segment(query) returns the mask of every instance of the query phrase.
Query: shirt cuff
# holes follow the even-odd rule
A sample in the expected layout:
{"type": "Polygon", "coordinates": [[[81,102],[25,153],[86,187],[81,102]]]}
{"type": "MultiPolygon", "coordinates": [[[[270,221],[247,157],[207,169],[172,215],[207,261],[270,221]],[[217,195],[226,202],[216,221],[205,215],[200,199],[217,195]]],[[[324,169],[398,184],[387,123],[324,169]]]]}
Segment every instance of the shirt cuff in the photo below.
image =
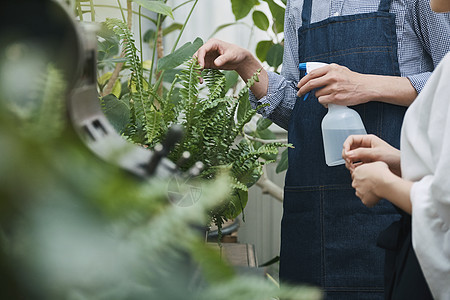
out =
{"type": "Polygon", "coordinates": [[[287,82],[284,77],[276,73],[268,71],[268,90],[266,96],[265,96],[257,100],[253,93],[249,92],[249,98],[251,106],[254,110],[258,105],[268,104],[268,105],[258,110],[258,111],[262,116],[271,120],[276,124],[285,129],[287,129],[288,123],[292,109],[290,102],[285,100],[285,95],[287,84],[287,82]]]}
{"type": "Polygon", "coordinates": [[[417,74],[409,76],[407,76],[413,87],[414,87],[418,94],[421,92],[430,76],[431,76],[432,72],[425,72],[423,73],[417,74]]]}

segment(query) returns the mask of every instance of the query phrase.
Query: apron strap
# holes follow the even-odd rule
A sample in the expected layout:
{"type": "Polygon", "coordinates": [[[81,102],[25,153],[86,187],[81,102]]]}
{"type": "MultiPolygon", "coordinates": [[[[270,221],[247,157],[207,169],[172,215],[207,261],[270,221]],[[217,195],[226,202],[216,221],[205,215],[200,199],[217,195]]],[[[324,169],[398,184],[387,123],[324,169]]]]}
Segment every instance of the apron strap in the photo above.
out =
{"type": "Polygon", "coordinates": [[[392,0],[380,0],[380,2],[379,6],[378,11],[385,12],[389,12],[392,0]]]}
{"type": "MultiPolygon", "coordinates": [[[[302,11],[302,24],[307,24],[308,26],[311,22],[312,2],[312,0],[304,0],[302,11]]],[[[385,12],[389,12],[391,5],[392,0],[380,0],[378,11],[385,12]]]]}
{"type": "Polygon", "coordinates": [[[302,11],[302,26],[305,25],[309,25],[311,20],[312,4],[312,0],[304,0],[302,11]]]}

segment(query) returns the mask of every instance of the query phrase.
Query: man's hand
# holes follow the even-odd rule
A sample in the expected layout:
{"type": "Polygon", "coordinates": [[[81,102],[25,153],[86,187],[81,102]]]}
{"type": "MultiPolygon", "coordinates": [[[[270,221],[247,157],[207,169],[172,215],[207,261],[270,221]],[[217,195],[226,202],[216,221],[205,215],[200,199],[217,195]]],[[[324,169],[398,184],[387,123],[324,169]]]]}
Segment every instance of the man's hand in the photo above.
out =
{"type": "Polygon", "coordinates": [[[248,58],[252,56],[249,51],[240,47],[239,46],[215,39],[210,39],[201,47],[197,51],[194,55],[198,58],[199,64],[204,68],[209,68],[227,70],[236,70],[240,68],[245,63],[248,58]]]}
{"type": "Polygon", "coordinates": [[[317,69],[313,70],[301,79],[298,85],[298,96],[304,95],[314,89],[316,89],[315,94],[321,104],[325,106],[330,103],[341,105],[349,106],[367,102],[370,100],[364,85],[363,74],[356,73],[343,66],[335,64],[331,64],[317,69]]]}
{"type": "Polygon", "coordinates": [[[258,100],[267,94],[268,84],[268,77],[267,73],[263,68],[260,62],[247,50],[236,45],[215,39],[210,39],[194,54],[197,58],[200,65],[204,68],[209,68],[227,70],[235,70],[246,83],[259,69],[260,71],[259,80],[250,89],[258,100]]]}
{"type": "Polygon", "coordinates": [[[418,94],[407,77],[386,76],[367,74],[363,74],[352,71],[346,67],[336,64],[331,64],[312,71],[302,78],[298,84],[299,90],[297,95],[301,97],[316,88],[315,94],[319,102],[326,107],[330,103],[339,105],[350,106],[369,102],[370,101],[377,101],[405,106],[409,106],[418,94]]]}

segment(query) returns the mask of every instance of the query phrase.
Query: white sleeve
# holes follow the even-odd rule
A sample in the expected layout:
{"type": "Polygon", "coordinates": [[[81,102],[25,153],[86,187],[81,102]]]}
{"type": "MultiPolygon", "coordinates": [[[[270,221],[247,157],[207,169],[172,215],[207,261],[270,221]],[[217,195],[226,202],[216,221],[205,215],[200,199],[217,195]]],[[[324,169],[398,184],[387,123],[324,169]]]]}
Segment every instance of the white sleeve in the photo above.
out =
{"type": "Polygon", "coordinates": [[[426,279],[429,285],[433,295],[437,299],[450,299],[450,169],[450,87],[448,83],[450,79],[450,57],[446,56],[446,63],[440,66],[431,77],[424,90],[424,95],[416,100],[421,102],[412,109],[416,112],[416,123],[410,127],[417,129],[409,132],[411,146],[415,144],[415,150],[411,150],[428,163],[423,164],[427,174],[413,184],[410,195],[412,206],[412,236],[413,246],[426,279]],[[419,148],[428,149],[426,158],[419,148]],[[428,138],[427,146],[423,144],[424,135],[428,138]],[[421,146],[416,142],[421,140],[421,146]],[[413,133],[417,134],[414,138],[413,133]]]}

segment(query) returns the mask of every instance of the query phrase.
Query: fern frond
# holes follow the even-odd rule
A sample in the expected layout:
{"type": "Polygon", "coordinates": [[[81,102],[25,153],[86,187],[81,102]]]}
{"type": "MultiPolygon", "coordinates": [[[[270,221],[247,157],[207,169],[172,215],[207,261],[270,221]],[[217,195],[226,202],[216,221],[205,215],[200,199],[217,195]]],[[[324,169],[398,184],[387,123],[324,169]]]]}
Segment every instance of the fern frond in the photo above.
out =
{"type": "Polygon", "coordinates": [[[186,68],[181,71],[181,75],[179,76],[182,87],[180,90],[180,93],[184,100],[195,107],[198,97],[198,89],[200,81],[201,67],[195,58],[189,60],[186,64],[186,68]]]}
{"type": "Polygon", "coordinates": [[[152,142],[152,137],[154,136],[153,131],[156,125],[154,122],[155,120],[152,116],[152,110],[153,102],[150,98],[151,94],[154,98],[156,93],[152,93],[150,89],[144,88],[148,85],[143,74],[143,68],[138,54],[139,50],[135,47],[135,41],[132,33],[128,28],[127,24],[120,20],[116,19],[107,18],[105,22],[106,26],[113,31],[120,37],[123,48],[123,52],[130,66],[131,74],[130,82],[129,82],[131,93],[131,98],[134,102],[134,108],[135,118],[142,122],[146,140],[141,143],[147,144],[152,142]],[[150,130],[150,133],[145,131],[150,130]]]}
{"type": "Polygon", "coordinates": [[[206,83],[209,90],[209,98],[210,100],[214,100],[220,97],[225,87],[226,81],[225,75],[221,72],[217,70],[213,69],[209,69],[204,71],[204,75],[203,77],[206,83]]]}

